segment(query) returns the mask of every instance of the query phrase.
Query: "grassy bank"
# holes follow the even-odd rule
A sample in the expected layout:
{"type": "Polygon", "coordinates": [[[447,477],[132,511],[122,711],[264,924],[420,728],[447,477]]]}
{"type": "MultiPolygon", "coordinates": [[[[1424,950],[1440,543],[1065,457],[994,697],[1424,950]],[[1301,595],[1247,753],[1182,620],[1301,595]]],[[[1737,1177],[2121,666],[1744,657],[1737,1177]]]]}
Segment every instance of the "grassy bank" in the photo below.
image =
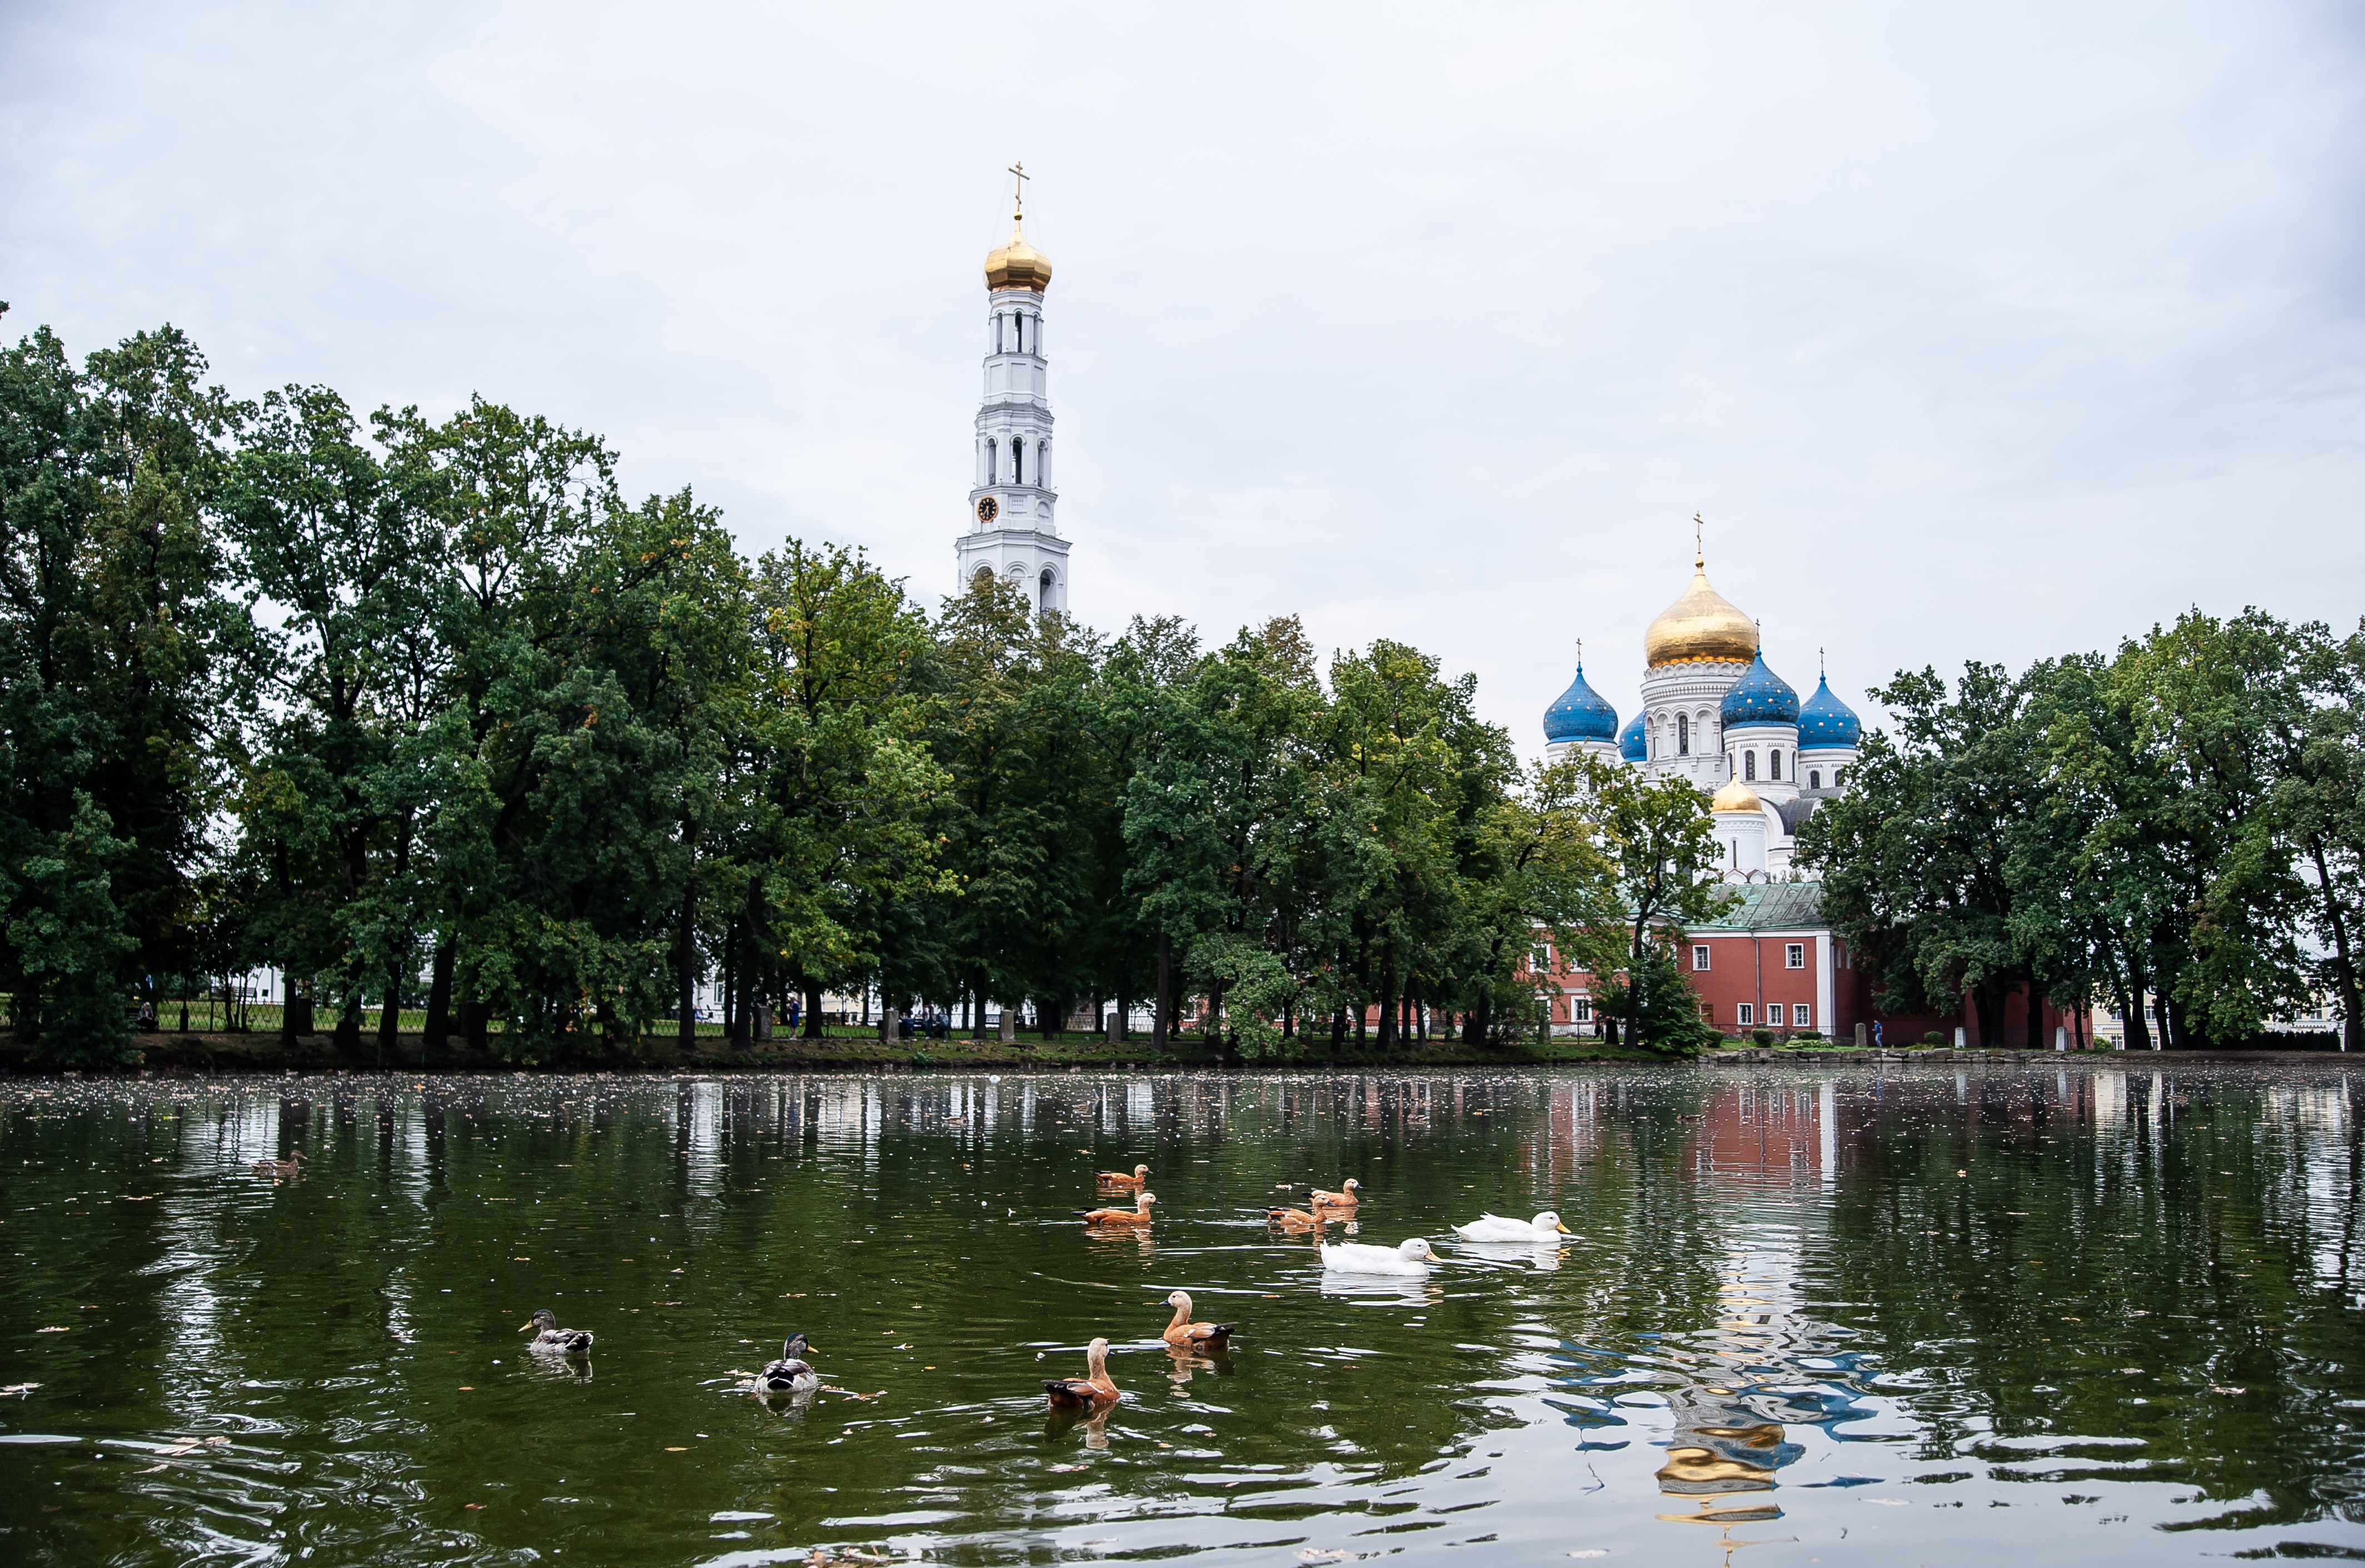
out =
{"type": "MultiPolygon", "coordinates": [[[[1227,1064],[1206,1041],[1186,1034],[1162,1053],[1144,1039],[1112,1043],[1093,1033],[1029,1034],[1008,1045],[995,1038],[881,1041],[875,1031],[833,1028],[821,1038],[777,1038],[736,1053],[723,1036],[701,1035],[693,1050],[683,1052],[675,1036],[646,1036],[635,1046],[541,1061],[520,1061],[501,1053],[499,1036],[478,1053],[455,1036],[435,1050],[420,1033],[402,1034],[392,1051],[381,1054],[375,1034],[364,1035],[356,1048],[341,1051],[332,1036],[315,1034],[286,1039],[276,1034],[207,1032],[144,1033],[134,1038],[140,1060],[126,1069],[167,1071],[387,1070],[392,1071],[614,1070],[621,1071],[937,1069],[1191,1068],[1226,1066],[1293,1070],[1330,1066],[1513,1066],[1588,1061],[1666,1059],[1575,1039],[1506,1046],[1471,1046],[1456,1040],[1408,1045],[1384,1055],[1349,1044],[1335,1055],[1317,1047],[1287,1059],[1227,1064]]],[[[37,1071],[44,1069],[11,1035],[0,1032],[0,1071],[37,1071]]]]}

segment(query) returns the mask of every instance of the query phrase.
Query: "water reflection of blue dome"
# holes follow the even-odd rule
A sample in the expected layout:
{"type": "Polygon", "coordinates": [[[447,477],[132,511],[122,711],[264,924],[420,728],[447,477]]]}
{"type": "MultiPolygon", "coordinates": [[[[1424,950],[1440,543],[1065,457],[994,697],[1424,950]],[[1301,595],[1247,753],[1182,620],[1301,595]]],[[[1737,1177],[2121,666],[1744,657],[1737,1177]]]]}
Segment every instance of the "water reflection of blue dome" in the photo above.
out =
{"type": "Polygon", "coordinates": [[[1594,691],[1585,678],[1581,663],[1570,686],[1545,711],[1544,731],[1547,743],[1590,741],[1609,742],[1617,736],[1618,722],[1614,708],[1594,691]]]}
{"type": "Polygon", "coordinates": [[[1725,694],[1719,714],[1723,727],[1754,724],[1790,724],[1798,722],[1801,709],[1795,690],[1766,666],[1761,650],[1738,683],[1725,694]]]}
{"type": "Polygon", "coordinates": [[[1855,749],[1860,742],[1860,722],[1856,714],[1829,689],[1827,678],[1820,682],[1817,692],[1799,710],[1799,746],[1803,749],[1838,748],[1855,749]]]}
{"type": "Polygon", "coordinates": [[[1643,730],[1643,714],[1639,709],[1618,736],[1620,757],[1629,762],[1642,762],[1647,760],[1647,743],[1643,730]]]}

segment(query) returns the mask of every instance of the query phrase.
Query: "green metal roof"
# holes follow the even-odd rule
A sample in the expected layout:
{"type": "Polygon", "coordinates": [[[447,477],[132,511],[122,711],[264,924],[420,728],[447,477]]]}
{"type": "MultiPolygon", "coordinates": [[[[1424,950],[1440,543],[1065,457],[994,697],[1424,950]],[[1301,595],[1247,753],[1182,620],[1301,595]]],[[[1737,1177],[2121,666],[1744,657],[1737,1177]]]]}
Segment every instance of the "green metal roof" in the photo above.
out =
{"type": "Polygon", "coordinates": [[[1824,924],[1820,907],[1821,884],[1813,882],[1744,885],[1731,890],[1743,901],[1717,920],[1696,924],[1685,928],[1691,934],[1747,933],[1774,929],[1816,928],[1824,924]]]}

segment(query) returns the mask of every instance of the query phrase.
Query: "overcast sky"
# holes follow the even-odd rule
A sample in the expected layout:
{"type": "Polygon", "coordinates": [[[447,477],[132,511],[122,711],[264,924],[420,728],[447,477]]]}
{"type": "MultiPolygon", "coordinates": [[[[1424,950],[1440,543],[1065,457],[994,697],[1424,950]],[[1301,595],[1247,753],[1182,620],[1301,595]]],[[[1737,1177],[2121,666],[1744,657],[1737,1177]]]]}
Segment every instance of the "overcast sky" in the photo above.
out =
{"type": "Polygon", "coordinates": [[[857,543],[931,604],[948,588],[971,476],[987,251],[1006,238],[1010,162],[1030,172],[1028,238],[1054,261],[1046,332],[1076,613],[1112,632],[1134,614],[1181,613],[1213,637],[1293,610],[1325,647],[1399,637],[1479,678],[1482,707],[1531,754],[1582,636],[1591,678],[1624,716],[1635,707],[1643,626],[1687,586],[1696,510],[1720,590],[1763,622],[1769,663],[1810,691],[1819,646],[1849,701],[1898,668],[2107,647],[2190,605],[2358,623],[2365,489],[2365,8],[2348,5],[1294,6],[43,5],[0,6],[0,329],[54,325],[77,354],[164,320],[191,332],[236,395],[297,381],[442,414],[476,392],[609,437],[633,494],[694,487],[753,554],[790,535],[857,543]]]}

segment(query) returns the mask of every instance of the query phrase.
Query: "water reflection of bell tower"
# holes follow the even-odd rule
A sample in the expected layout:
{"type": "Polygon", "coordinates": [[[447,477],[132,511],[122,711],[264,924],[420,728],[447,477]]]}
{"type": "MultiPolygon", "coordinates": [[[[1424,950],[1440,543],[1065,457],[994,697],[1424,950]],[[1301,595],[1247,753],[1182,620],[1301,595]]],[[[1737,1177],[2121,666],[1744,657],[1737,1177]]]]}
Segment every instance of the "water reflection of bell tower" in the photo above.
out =
{"type": "MultiPolygon", "coordinates": [[[[988,255],[984,274],[990,297],[983,397],[976,420],[975,467],[968,528],[957,540],[957,588],[965,589],[979,573],[990,574],[1024,591],[1038,612],[1069,609],[1069,543],[1059,534],[1054,517],[1052,415],[1048,405],[1048,366],[1043,349],[1043,300],[1051,273],[1050,263],[1023,239],[1023,200],[1015,205],[1012,240],[988,255]]],[[[1023,196],[1023,164],[1011,170],[1023,196]]]]}

